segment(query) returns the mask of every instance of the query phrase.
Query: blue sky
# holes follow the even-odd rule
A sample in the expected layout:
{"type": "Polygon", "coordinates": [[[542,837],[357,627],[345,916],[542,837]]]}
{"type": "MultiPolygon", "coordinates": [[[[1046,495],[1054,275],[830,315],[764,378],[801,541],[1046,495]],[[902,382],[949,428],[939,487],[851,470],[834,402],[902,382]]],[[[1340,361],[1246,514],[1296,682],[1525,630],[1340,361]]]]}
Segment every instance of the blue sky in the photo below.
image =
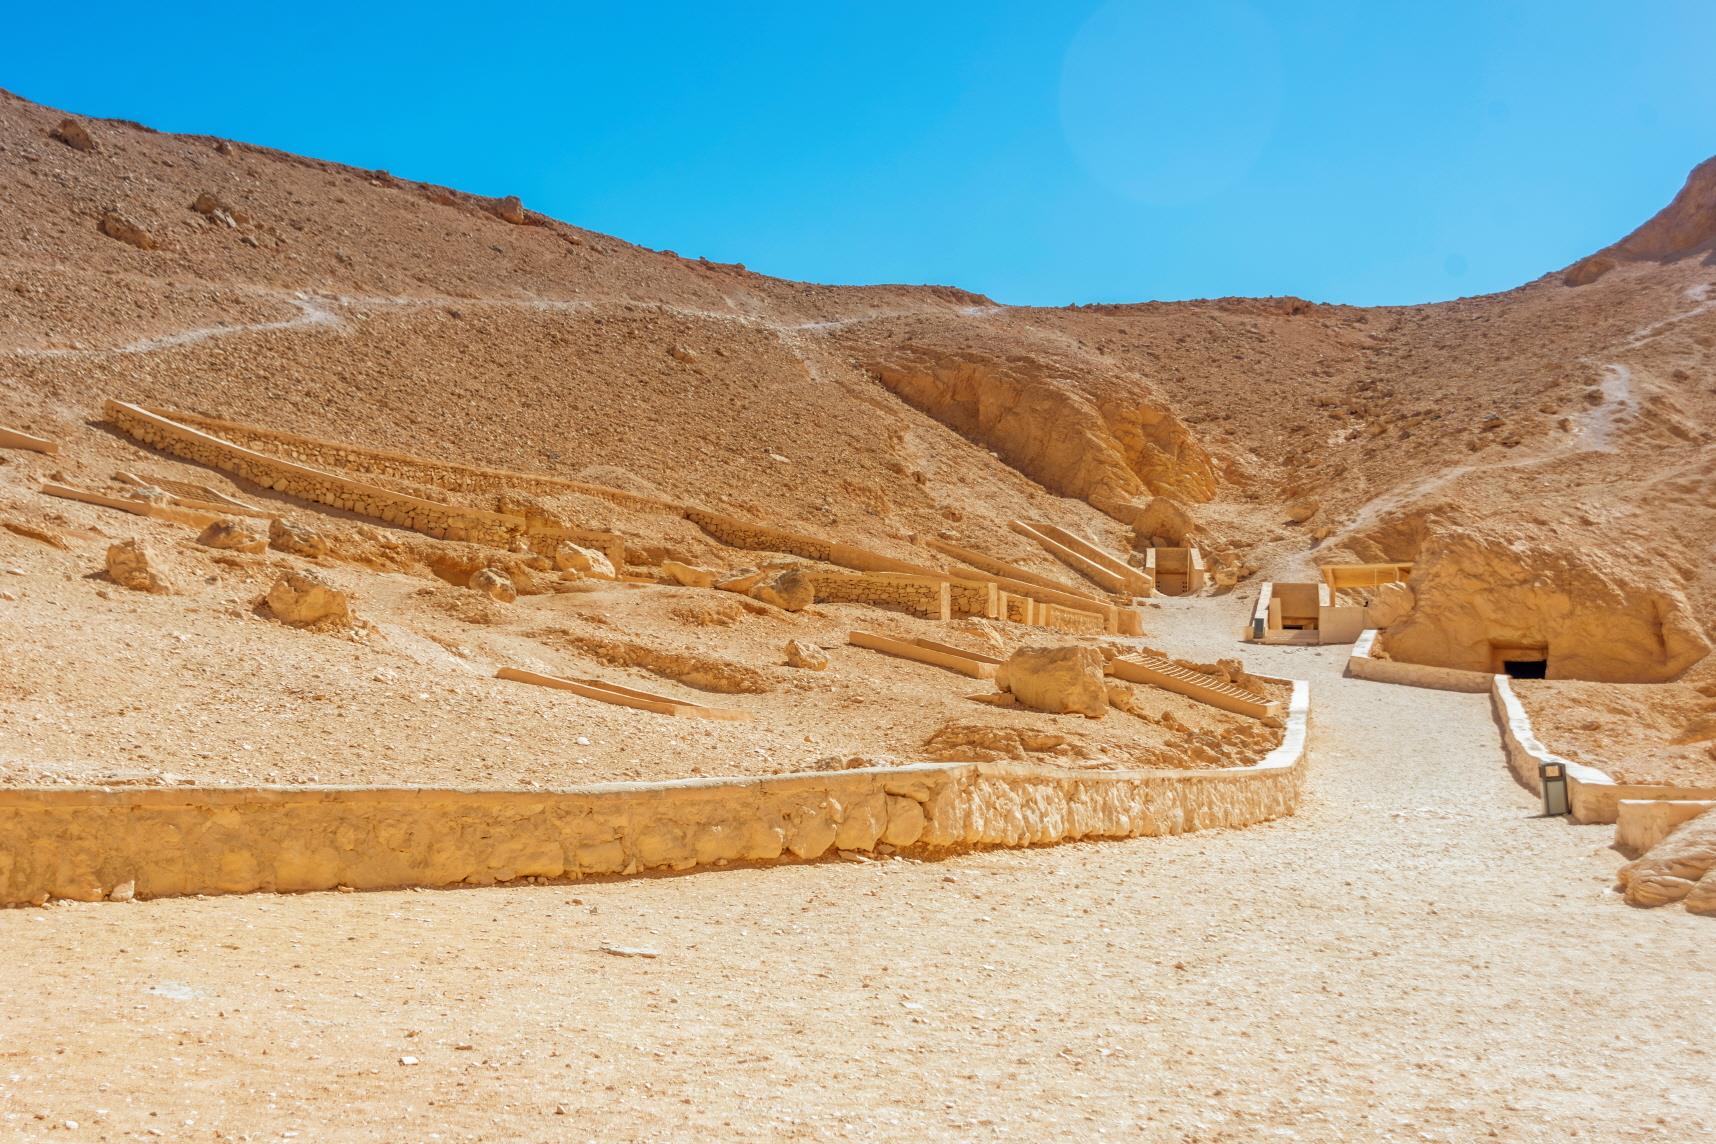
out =
{"type": "Polygon", "coordinates": [[[1023,305],[1285,293],[1360,304],[1419,302],[1510,288],[1617,239],[1669,200],[1693,165],[1716,152],[1716,5],[1707,2],[1325,3],[990,0],[986,3],[448,4],[428,0],[408,6],[354,5],[32,5],[9,12],[0,46],[0,85],[41,103],[180,131],[212,133],[489,194],[519,194],[531,208],[636,242],[810,281],[948,283],[1023,305]]]}

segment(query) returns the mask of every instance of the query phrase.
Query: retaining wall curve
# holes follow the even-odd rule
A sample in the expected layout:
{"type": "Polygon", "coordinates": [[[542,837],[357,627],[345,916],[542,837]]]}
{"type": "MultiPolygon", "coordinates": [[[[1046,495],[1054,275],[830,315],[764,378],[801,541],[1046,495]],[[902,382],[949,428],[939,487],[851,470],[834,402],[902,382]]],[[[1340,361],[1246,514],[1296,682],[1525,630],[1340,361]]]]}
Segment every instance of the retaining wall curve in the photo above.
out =
{"type": "Polygon", "coordinates": [[[1294,813],[1302,793],[1309,708],[1307,685],[1297,682],[1282,744],[1256,766],[1199,771],[1081,771],[1033,764],[950,763],[762,777],[603,784],[556,792],[366,787],[17,788],[0,790],[0,904],[40,903],[51,897],[96,901],[126,887],[140,897],[279,891],[500,883],[526,877],[565,878],[821,857],[832,849],[868,851],[884,845],[929,854],[979,847],[1043,845],[1079,839],[1175,834],[1218,826],[1239,827],[1294,813]]]}

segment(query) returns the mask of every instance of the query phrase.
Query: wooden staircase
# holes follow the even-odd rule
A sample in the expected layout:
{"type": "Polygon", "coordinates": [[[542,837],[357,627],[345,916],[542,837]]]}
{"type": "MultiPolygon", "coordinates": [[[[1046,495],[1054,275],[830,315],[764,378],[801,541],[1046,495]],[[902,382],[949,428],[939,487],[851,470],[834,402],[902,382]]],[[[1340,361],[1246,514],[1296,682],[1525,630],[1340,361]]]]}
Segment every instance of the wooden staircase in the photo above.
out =
{"type": "Polygon", "coordinates": [[[1280,714],[1280,704],[1260,697],[1234,684],[1183,666],[1165,658],[1142,653],[1115,658],[1108,664],[1107,673],[1119,679],[1158,687],[1233,712],[1259,719],[1280,714]]]}

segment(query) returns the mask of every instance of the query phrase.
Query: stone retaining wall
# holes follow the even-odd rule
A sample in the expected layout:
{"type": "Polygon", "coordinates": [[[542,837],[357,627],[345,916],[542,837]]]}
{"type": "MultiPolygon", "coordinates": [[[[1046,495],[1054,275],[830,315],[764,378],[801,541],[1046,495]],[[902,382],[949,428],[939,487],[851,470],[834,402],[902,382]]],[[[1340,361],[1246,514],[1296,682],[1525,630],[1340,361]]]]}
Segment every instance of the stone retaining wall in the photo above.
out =
{"type": "Polygon", "coordinates": [[[883,845],[929,855],[980,847],[1043,845],[1079,839],[1175,834],[1206,828],[1244,826],[1294,813],[1302,795],[1309,702],[1307,685],[1297,681],[1282,744],[1256,766],[1194,771],[1085,771],[1031,764],[950,763],[765,777],[603,784],[557,792],[402,788],[57,788],[0,789],[0,904],[40,903],[50,897],[92,901],[131,890],[139,897],[227,893],[500,883],[528,877],[569,878],[820,857],[834,849],[867,851],[883,845]]]}
{"type": "Polygon", "coordinates": [[[451,491],[480,493],[527,492],[548,495],[576,493],[637,510],[678,513],[681,507],[673,502],[596,484],[538,474],[465,465],[304,436],[189,413],[153,408],[148,411],[184,425],[201,429],[233,443],[304,464],[430,485],[451,491]]]}
{"type": "Polygon", "coordinates": [[[1566,768],[1571,816],[1576,823],[1617,823],[1620,800],[1716,800],[1716,788],[1678,786],[1671,784],[1618,783],[1604,771],[1554,755],[1535,735],[1528,715],[1505,675],[1493,675],[1491,690],[1493,711],[1501,728],[1508,765],[1518,781],[1529,790],[1542,794],[1538,768],[1544,762],[1560,763],[1566,768]]]}
{"type": "Polygon", "coordinates": [[[350,479],[300,463],[276,459],[130,405],[109,400],[103,409],[108,420],[128,435],[158,449],[300,499],[378,519],[443,539],[471,541],[505,547],[527,531],[523,518],[426,500],[350,479]]]}

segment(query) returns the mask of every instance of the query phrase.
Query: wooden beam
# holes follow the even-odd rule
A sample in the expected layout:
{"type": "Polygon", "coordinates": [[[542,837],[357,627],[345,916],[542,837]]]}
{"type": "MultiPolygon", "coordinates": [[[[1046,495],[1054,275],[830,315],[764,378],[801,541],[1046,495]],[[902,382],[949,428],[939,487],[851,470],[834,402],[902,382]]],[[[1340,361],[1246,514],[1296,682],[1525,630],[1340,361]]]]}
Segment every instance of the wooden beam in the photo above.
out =
{"type": "Polygon", "coordinates": [[[702,718],[723,721],[750,721],[754,714],[747,709],[718,708],[668,697],[594,679],[574,680],[551,676],[513,667],[502,667],[496,673],[498,678],[568,691],[586,698],[663,715],[702,718]]]}

